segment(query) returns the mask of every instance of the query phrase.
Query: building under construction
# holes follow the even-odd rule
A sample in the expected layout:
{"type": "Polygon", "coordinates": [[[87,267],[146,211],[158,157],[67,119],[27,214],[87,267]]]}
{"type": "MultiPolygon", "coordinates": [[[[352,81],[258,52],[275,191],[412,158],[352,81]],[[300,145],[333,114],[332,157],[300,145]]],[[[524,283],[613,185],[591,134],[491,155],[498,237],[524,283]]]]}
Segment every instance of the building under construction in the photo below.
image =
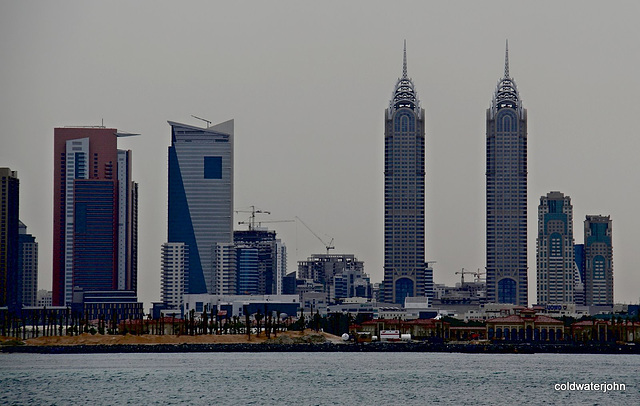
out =
{"type": "Polygon", "coordinates": [[[359,260],[352,254],[315,254],[302,261],[298,261],[298,278],[304,280],[310,280],[321,286],[323,290],[327,295],[328,300],[332,302],[338,299],[352,297],[371,297],[371,285],[369,277],[364,271],[364,262],[359,260]]]}

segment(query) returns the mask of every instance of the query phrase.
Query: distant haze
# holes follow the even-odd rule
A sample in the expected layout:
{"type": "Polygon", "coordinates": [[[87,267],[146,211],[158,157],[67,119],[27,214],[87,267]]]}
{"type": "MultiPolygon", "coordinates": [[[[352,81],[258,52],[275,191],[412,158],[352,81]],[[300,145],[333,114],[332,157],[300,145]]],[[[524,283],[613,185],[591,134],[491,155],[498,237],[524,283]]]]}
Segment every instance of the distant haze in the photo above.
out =
{"type": "MultiPolygon", "coordinates": [[[[640,283],[637,261],[640,190],[640,101],[640,1],[440,2],[436,1],[212,2],[205,1],[21,2],[1,0],[0,5],[0,165],[19,171],[21,197],[20,217],[40,244],[40,288],[51,289],[53,127],[100,124],[143,135],[119,140],[119,148],[133,149],[133,177],[139,184],[139,296],[146,306],[160,299],[160,246],[166,239],[167,203],[167,148],[170,143],[169,120],[202,126],[191,114],[216,122],[235,119],[235,207],[244,211],[251,205],[272,213],[261,220],[288,220],[299,216],[322,238],[334,237],[335,253],[352,253],[365,262],[365,270],[376,283],[383,277],[383,116],[396,80],[402,73],[402,41],[407,40],[408,68],[426,112],[426,227],[427,259],[435,261],[434,282],[452,284],[460,280],[456,270],[485,268],[485,112],[503,70],[505,38],[509,40],[510,68],[528,112],[529,301],[535,301],[535,244],[539,198],[554,189],[572,197],[575,243],[582,243],[585,214],[612,215],[613,226],[615,302],[638,302],[640,283]]],[[[325,248],[301,223],[269,223],[287,245],[289,271],[296,271],[296,262],[325,248]]],[[[248,219],[247,213],[239,213],[235,222],[248,219]]]]}

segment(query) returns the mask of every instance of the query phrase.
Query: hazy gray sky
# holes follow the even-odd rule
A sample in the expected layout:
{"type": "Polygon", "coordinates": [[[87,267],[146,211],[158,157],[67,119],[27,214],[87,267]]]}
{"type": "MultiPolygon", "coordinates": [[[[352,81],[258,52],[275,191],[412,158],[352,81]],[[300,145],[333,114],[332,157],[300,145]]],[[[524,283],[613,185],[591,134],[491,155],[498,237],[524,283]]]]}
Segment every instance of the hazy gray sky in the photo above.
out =
{"type": "MultiPolygon", "coordinates": [[[[640,148],[640,2],[636,1],[481,1],[323,1],[223,2],[201,1],[20,2],[1,0],[0,5],[0,165],[18,171],[21,184],[20,217],[40,244],[40,288],[51,289],[53,127],[102,124],[143,135],[118,141],[120,147],[134,150],[134,179],[140,184],[139,297],[148,304],[160,298],[160,246],[166,239],[167,147],[170,143],[170,120],[201,126],[192,114],[217,122],[235,119],[235,207],[242,210],[253,204],[272,213],[266,220],[302,218],[318,235],[335,237],[336,253],[352,253],[365,262],[365,269],[376,283],[383,278],[383,116],[397,78],[402,74],[402,41],[407,40],[409,74],[413,79],[426,112],[427,158],[427,258],[435,261],[435,283],[454,283],[460,279],[453,273],[463,267],[473,270],[485,267],[485,112],[503,70],[505,39],[509,38],[511,69],[528,112],[529,160],[529,301],[535,302],[535,243],[539,197],[554,189],[570,195],[574,206],[574,233],[577,244],[583,242],[583,221],[586,214],[612,215],[613,225],[615,301],[637,303],[640,295],[640,275],[635,254],[640,241],[640,165],[636,159],[640,148]]],[[[289,271],[296,270],[296,262],[325,249],[300,223],[272,224],[288,247],[289,271]]]]}

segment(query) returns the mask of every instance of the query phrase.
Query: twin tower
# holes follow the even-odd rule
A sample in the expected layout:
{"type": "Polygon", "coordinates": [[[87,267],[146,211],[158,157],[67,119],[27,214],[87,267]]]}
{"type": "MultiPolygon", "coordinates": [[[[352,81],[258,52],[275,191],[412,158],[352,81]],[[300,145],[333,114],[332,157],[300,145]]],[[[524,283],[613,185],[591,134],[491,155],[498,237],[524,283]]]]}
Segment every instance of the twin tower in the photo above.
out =
{"type": "MultiPolygon", "coordinates": [[[[523,107],[515,82],[509,74],[508,46],[505,56],[504,76],[499,81],[486,117],[486,258],[487,302],[528,305],[527,259],[527,111],[523,107]]],[[[385,302],[404,304],[407,297],[433,297],[433,271],[425,261],[425,113],[421,107],[413,81],[407,76],[406,44],[405,43],[402,77],[398,79],[389,106],[385,111],[385,167],[384,276],[383,289],[385,302]]]]}

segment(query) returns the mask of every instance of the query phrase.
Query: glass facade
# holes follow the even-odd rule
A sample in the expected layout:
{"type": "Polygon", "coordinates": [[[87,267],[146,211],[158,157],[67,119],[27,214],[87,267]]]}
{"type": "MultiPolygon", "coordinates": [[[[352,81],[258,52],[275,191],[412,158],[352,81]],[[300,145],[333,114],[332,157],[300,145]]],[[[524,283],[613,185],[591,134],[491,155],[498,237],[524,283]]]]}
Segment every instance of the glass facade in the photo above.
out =
{"type": "Polygon", "coordinates": [[[114,270],[116,266],[117,242],[116,203],[117,193],[115,180],[76,180],[74,188],[75,192],[74,201],[75,206],[73,260],[74,269],[73,276],[73,287],[79,287],[86,291],[103,291],[117,289],[117,276],[114,270]]]}
{"type": "Polygon", "coordinates": [[[224,279],[220,273],[225,271],[216,267],[216,252],[218,244],[232,244],[233,238],[233,120],[206,128],[202,128],[171,122],[172,142],[168,150],[169,171],[168,182],[168,220],[167,243],[185,243],[189,249],[189,258],[186,293],[192,294],[216,292],[218,282],[224,279]]]}
{"type": "Polygon", "coordinates": [[[537,263],[537,304],[543,305],[550,304],[564,304],[575,303],[576,271],[573,232],[573,209],[570,198],[559,191],[550,192],[545,196],[541,196],[538,208],[537,263]]]}
{"type": "Polygon", "coordinates": [[[612,237],[612,222],[609,216],[587,215],[584,225],[584,238],[585,302],[586,305],[612,305],[614,302],[613,291],[613,260],[612,237]]]}
{"type": "Polygon", "coordinates": [[[498,83],[491,105],[487,111],[486,134],[486,246],[487,302],[492,303],[507,303],[528,306],[527,277],[527,127],[526,109],[523,108],[515,82],[509,75],[508,58],[505,57],[505,75],[498,83]]]}
{"type": "Polygon", "coordinates": [[[431,279],[425,274],[432,271],[425,265],[425,142],[424,111],[421,107],[412,80],[407,76],[405,51],[403,75],[397,82],[389,107],[385,112],[385,186],[384,190],[385,212],[384,224],[385,228],[384,291],[384,302],[404,304],[405,296],[432,296],[432,290],[426,288],[426,281],[431,279]]]}

